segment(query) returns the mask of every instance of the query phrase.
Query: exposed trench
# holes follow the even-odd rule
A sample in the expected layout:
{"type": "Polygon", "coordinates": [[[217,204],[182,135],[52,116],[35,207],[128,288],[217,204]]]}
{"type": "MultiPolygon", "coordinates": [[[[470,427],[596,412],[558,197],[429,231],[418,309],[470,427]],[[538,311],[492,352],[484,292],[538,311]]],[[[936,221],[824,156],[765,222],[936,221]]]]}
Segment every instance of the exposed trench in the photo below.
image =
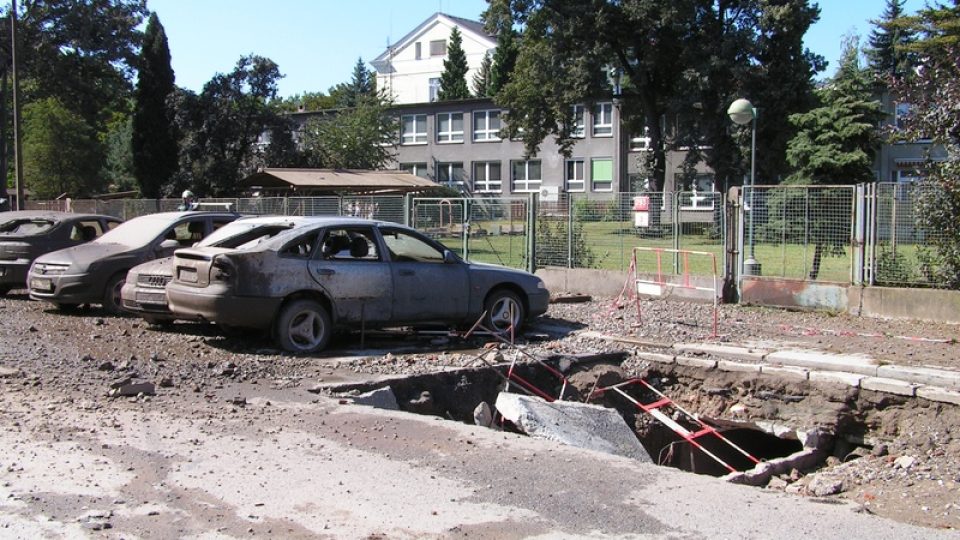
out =
{"type": "MultiPolygon", "coordinates": [[[[564,399],[598,404],[618,410],[655,463],[701,474],[724,476],[730,471],[620,395],[613,392],[596,393],[595,389],[638,377],[719,432],[730,441],[763,463],[759,466],[713,435],[698,437],[696,442],[741,473],[728,476],[731,481],[763,486],[772,475],[817,470],[831,455],[843,461],[865,455],[893,429],[884,423],[886,409],[910,406],[908,398],[862,391],[838,385],[821,385],[764,375],[698,369],[676,365],[646,365],[625,352],[574,357],[556,356],[541,360],[547,367],[562,371],[569,384],[564,391],[564,399]]],[[[379,382],[329,387],[331,393],[364,392],[389,385],[401,410],[474,424],[474,410],[484,401],[493,409],[498,393],[504,390],[508,364],[489,364],[478,367],[398,378],[379,382]]],[[[537,363],[517,363],[514,373],[551,396],[557,396],[565,385],[551,370],[537,363]]],[[[630,385],[623,389],[639,403],[650,404],[661,397],[639,385],[630,385]]],[[[694,433],[699,427],[671,408],[664,408],[676,422],[694,433]]],[[[511,391],[521,393],[517,383],[511,383],[511,391]]],[[[508,423],[501,423],[502,429],[512,429],[508,423]]]]}

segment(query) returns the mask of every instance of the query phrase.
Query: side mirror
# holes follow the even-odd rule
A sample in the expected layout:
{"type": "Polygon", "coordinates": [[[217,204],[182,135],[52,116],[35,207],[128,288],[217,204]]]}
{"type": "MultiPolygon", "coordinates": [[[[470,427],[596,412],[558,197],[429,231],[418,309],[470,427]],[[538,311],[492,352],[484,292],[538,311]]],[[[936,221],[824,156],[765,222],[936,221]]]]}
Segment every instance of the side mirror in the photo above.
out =
{"type": "Polygon", "coordinates": [[[178,241],[173,239],[164,239],[157,248],[161,251],[177,249],[180,245],[178,241]]]}
{"type": "Polygon", "coordinates": [[[456,255],[452,251],[448,250],[444,250],[443,255],[443,260],[444,264],[449,264],[456,263],[459,261],[456,255]]]}

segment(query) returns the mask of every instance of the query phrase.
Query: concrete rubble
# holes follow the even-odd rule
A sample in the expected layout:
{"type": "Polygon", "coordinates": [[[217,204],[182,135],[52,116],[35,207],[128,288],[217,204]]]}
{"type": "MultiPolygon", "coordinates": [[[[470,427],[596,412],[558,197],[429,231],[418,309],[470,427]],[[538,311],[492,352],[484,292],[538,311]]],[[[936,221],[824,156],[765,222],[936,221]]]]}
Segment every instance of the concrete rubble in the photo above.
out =
{"type": "Polygon", "coordinates": [[[631,458],[652,464],[652,459],[619,413],[615,410],[596,405],[573,402],[557,401],[548,403],[539,398],[501,392],[497,397],[496,409],[519,429],[530,436],[556,441],[568,445],[631,458]]]}

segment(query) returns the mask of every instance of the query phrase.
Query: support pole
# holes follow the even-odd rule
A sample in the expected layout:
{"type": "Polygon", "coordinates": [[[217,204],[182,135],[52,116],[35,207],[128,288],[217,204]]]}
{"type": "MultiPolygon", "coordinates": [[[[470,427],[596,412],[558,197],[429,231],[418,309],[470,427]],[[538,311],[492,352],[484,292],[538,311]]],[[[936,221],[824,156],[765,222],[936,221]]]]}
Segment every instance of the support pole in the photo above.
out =
{"type": "Polygon", "coordinates": [[[17,56],[17,5],[16,0],[11,0],[10,22],[11,26],[11,57],[13,92],[12,96],[13,106],[14,163],[15,169],[15,181],[17,198],[15,210],[24,210],[24,192],[21,135],[20,124],[19,82],[17,56]]]}

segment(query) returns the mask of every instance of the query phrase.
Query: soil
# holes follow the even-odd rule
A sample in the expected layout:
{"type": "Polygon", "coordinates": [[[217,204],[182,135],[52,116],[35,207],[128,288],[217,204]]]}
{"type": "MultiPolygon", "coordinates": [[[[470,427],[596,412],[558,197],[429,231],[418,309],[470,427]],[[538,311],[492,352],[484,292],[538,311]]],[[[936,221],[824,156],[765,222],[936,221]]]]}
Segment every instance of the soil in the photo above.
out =
{"type": "MultiPolygon", "coordinates": [[[[153,409],[207,421],[197,404],[238,394],[253,385],[267,393],[334,383],[360,381],[375,376],[429,373],[452,367],[478,366],[478,355],[494,344],[434,334],[372,333],[361,339],[355,334],[337,337],[329,351],[317,356],[285,356],[261,335],[224,335],[215,326],[180,322],[167,328],[153,327],[134,317],[107,317],[94,307],[67,314],[15,292],[0,298],[0,389],[3,421],[9,425],[50,427],[43,418],[51,411],[12,406],[15,396],[41,398],[81,410],[115,411],[120,423],[126,416],[118,412],[130,401],[149,400],[153,409]],[[106,396],[112,384],[127,379],[155,382],[157,395],[114,399],[106,396]]],[[[737,306],[720,306],[717,333],[713,334],[713,306],[660,300],[636,303],[604,299],[577,303],[556,303],[520,340],[529,355],[631,352],[645,347],[586,337],[583,330],[648,342],[651,350],[675,343],[721,343],[773,348],[794,347],[863,355],[896,364],[958,369],[958,326],[937,323],[867,319],[840,315],[737,306]]],[[[909,523],[938,528],[960,528],[960,418],[958,407],[908,399],[885,399],[870,403],[858,402],[871,429],[872,445],[846,445],[818,471],[794,471],[774,478],[767,487],[813,497],[844,498],[859,502],[863,511],[909,523]]],[[[823,404],[834,398],[824,393],[823,404]]],[[[269,414],[259,420],[268,425],[269,414]]]]}

